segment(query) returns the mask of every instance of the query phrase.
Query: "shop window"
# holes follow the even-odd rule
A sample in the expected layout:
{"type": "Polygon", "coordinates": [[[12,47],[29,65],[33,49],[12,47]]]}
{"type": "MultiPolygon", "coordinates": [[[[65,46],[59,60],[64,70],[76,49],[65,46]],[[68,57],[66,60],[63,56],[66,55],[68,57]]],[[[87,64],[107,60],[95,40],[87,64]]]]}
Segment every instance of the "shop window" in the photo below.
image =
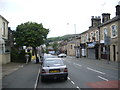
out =
{"type": "Polygon", "coordinates": [[[107,52],[107,47],[105,46],[103,47],[101,47],[101,52],[102,54],[106,54],[107,52]]]}

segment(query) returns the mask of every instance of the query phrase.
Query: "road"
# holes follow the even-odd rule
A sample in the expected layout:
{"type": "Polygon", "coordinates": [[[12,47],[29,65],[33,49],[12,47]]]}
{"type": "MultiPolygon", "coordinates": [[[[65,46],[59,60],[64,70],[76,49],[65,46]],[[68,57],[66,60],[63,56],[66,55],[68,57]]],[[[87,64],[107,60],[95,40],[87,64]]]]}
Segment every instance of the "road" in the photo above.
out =
{"type": "MultiPolygon", "coordinates": [[[[117,66],[113,66],[109,64],[105,63],[102,63],[96,60],[87,59],[81,58],[77,58],[69,56],[67,58],[63,58],[64,61],[68,68],[68,79],[67,81],[63,80],[48,80],[44,82],[41,82],[39,74],[40,66],[40,64],[35,64],[31,62],[23,67],[12,73],[7,76],[6,76],[1,80],[3,80],[2,84],[3,88],[31,88],[35,90],[38,90],[42,88],[42,89],[47,88],[52,89],[50,90],[56,89],[58,90],[59,88],[65,89],[63,88],[70,90],[80,90],[84,88],[116,88],[118,87],[118,81],[117,83],[118,77],[118,68],[117,66]]],[[[114,90],[116,89],[112,89],[114,90]]],[[[119,79],[120,81],[120,78],[119,79]]]]}
{"type": "Polygon", "coordinates": [[[93,61],[91,63],[90,59],[88,60],[72,57],[68,56],[67,58],[63,58],[66,65],[67,65],[69,73],[68,78],[68,80],[67,81],[55,80],[48,80],[44,82],[42,82],[41,83],[40,78],[39,76],[39,80],[37,88],[71,88],[75,89],[76,87],[76,89],[91,88],[117,88],[118,86],[118,81],[117,83],[118,77],[118,69],[116,65],[116,67],[105,64],[101,64],[97,62],[97,63],[93,61]]]}

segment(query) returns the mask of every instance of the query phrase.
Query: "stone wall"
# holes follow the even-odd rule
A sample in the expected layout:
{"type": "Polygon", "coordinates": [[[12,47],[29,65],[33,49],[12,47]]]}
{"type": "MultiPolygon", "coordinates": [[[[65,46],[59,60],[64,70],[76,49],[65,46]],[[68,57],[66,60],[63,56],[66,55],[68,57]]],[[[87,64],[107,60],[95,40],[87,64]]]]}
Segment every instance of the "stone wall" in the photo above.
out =
{"type": "Polygon", "coordinates": [[[5,64],[10,62],[10,53],[3,53],[5,54],[0,54],[0,64],[5,64]]]}

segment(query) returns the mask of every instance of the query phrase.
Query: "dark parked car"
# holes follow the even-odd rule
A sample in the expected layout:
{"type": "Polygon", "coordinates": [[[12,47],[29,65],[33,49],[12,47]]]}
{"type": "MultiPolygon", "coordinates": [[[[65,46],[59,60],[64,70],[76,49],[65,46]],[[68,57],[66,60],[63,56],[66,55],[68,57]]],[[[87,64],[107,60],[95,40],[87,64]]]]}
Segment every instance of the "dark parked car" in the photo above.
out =
{"type": "Polygon", "coordinates": [[[43,62],[40,75],[41,75],[41,81],[44,81],[46,79],[53,79],[62,78],[66,80],[67,80],[68,74],[68,70],[66,66],[61,58],[46,58],[43,62]]]}

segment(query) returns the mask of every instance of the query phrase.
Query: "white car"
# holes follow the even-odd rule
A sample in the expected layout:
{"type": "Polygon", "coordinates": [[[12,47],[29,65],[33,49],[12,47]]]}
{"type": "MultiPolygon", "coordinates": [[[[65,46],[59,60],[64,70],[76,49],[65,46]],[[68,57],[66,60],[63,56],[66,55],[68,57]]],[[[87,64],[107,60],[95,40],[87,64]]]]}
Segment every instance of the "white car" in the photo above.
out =
{"type": "Polygon", "coordinates": [[[60,58],[65,57],[67,56],[67,55],[63,53],[59,54],[58,57],[62,57],[60,58]]]}
{"type": "Polygon", "coordinates": [[[46,79],[51,79],[64,78],[62,79],[67,80],[68,74],[68,70],[66,66],[61,58],[46,58],[43,62],[40,75],[41,75],[41,81],[44,81],[46,79]]]}

